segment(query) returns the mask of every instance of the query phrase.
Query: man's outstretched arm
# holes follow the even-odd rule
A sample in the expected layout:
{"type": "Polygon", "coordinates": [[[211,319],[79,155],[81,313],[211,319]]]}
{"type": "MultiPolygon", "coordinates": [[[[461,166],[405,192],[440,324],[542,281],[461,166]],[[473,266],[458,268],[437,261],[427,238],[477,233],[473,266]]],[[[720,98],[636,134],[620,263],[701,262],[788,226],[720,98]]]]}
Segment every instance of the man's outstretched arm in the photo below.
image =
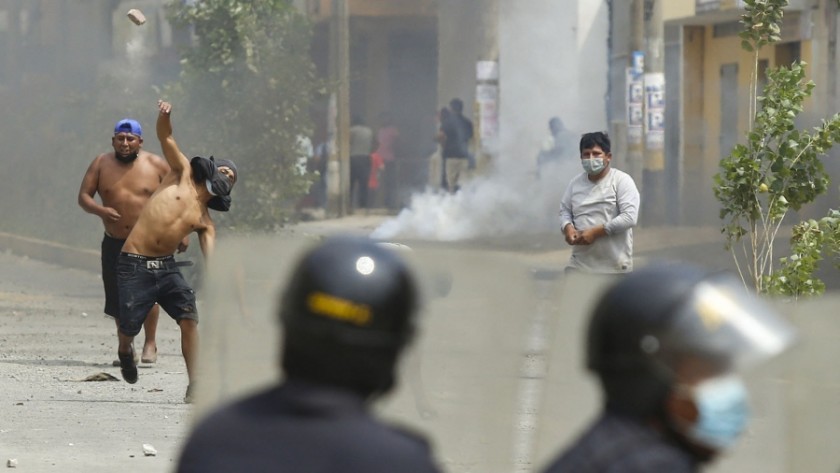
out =
{"type": "Polygon", "coordinates": [[[189,161],[183,153],[179,149],[173,137],[173,130],[170,119],[171,111],[172,107],[170,103],[158,99],[159,113],[156,124],[156,130],[163,154],[170,167],[172,172],[181,172],[186,169],[189,169],[189,161]]]}

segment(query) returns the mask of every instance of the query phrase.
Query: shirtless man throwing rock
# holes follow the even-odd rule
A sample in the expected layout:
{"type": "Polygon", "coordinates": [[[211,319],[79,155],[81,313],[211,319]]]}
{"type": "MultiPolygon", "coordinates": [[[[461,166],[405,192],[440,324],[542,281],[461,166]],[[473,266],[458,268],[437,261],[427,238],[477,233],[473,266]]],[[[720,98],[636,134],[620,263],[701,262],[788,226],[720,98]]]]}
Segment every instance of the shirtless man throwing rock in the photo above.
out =
{"type": "Polygon", "coordinates": [[[138,374],[133,351],[133,339],[138,334],[150,308],[157,302],[178,323],[181,333],[181,346],[189,380],[185,402],[191,402],[193,389],[198,343],[196,300],[194,292],[181,275],[174,255],[183,239],[193,232],[197,233],[200,246],[206,260],[212,252],[215,241],[215,227],[209,213],[209,208],[226,211],[230,204],[229,193],[239,176],[233,161],[198,157],[189,160],[179,149],[174,139],[170,120],[171,104],[160,100],[156,129],[163,154],[171,169],[142,210],[119,255],[117,270],[120,303],[118,356],[121,364],[121,374],[128,383],[137,383],[138,374]]]}
{"type": "MultiPolygon", "coordinates": [[[[119,307],[116,269],[118,257],[126,238],[134,226],[143,207],[170,169],[166,161],[161,157],[141,149],[143,141],[141,124],[135,120],[126,118],[116,122],[112,139],[113,151],[101,154],[94,159],[85,173],[78,196],[78,203],[86,212],[96,215],[104,222],[104,235],[101,245],[102,278],[105,292],[105,314],[114,318],[118,328],[119,307]],[[95,199],[96,193],[101,198],[101,206],[95,199]]],[[[141,360],[145,363],[154,363],[157,357],[156,330],[159,314],[159,306],[153,305],[147,315],[144,325],[145,339],[141,360]]],[[[187,237],[179,250],[184,251],[189,241],[187,237]]]]}

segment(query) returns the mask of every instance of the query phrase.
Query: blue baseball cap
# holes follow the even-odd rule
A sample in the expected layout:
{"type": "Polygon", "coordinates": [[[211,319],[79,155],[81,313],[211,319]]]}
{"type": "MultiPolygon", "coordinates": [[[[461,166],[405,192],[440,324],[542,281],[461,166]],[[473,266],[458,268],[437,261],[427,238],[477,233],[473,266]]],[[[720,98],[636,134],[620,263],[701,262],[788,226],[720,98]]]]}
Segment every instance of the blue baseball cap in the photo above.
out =
{"type": "Polygon", "coordinates": [[[142,136],[142,128],[139,122],[133,119],[126,118],[117,122],[114,129],[114,134],[123,133],[129,133],[138,136],[142,136]]]}

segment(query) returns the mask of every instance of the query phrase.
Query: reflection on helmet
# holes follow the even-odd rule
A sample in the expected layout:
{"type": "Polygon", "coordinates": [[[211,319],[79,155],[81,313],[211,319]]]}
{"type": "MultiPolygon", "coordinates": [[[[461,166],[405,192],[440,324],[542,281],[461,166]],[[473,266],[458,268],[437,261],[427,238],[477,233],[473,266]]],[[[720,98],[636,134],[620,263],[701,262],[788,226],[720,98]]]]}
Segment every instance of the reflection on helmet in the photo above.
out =
{"type": "Polygon", "coordinates": [[[294,270],[282,298],[280,313],[284,341],[283,366],[288,376],[315,382],[341,386],[369,396],[386,392],[393,384],[394,366],[401,350],[412,338],[418,302],[414,276],[403,259],[392,250],[365,238],[332,236],[305,254],[294,270]]]}
{"type": "Polygon", "coordinates": [[[702,361],[713,374],[722,374],[758,363],[783,351],[793,340],[793,329],[757,297],[746,292],[738,279],[721,273],[712,273],[687,264],[657,264],[639,270],[625,277],[607,290],[597,305],[590,321],[587,344],[587,367],[599,375],[606,394],[607,407],[614,411],[641,416],[655,415],[674,380],[674,371],[678,363],[690,357],[702,361]]]}

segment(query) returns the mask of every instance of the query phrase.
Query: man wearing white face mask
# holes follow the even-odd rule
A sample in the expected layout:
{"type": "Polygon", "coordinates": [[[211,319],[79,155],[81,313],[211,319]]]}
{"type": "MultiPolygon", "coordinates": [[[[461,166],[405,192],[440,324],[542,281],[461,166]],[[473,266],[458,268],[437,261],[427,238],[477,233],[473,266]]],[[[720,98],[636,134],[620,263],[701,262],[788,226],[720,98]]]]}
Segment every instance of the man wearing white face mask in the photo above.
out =
{"type": "Polygon", "coordinates": [[[561,227],[567,243],[573,246],[572,255],[567,268],[600,273],[621,273],[633,271],[633,237],[632,228],[637,224],[640,202],[640,195],[633,179],[627,174],[610,166],[612,157],[609,137],[603,131],[583,134],[580,143],[581,162],[584,172],[573,178],[567,187],[562,200],[559,214],[561,227]]]}
{"type": "Polygon", "coordinates": [[[733,445],[746,426],[749,414],[747,391],[740,375],[744,370],[784,351],[795,338],[792,327],[755,296],[746,292],[740,280],[727,274],[713,273],[688,264],[658,264],[643,268],[622,278],[605,292],[596,305],[589,322],[586,347],[586,366],[600,380],[604,401],[602,413],[573,444],[545,469],[544,473],[575,472],[647,473],[652,472],[687,473],[696,471],[733,445]]]}

